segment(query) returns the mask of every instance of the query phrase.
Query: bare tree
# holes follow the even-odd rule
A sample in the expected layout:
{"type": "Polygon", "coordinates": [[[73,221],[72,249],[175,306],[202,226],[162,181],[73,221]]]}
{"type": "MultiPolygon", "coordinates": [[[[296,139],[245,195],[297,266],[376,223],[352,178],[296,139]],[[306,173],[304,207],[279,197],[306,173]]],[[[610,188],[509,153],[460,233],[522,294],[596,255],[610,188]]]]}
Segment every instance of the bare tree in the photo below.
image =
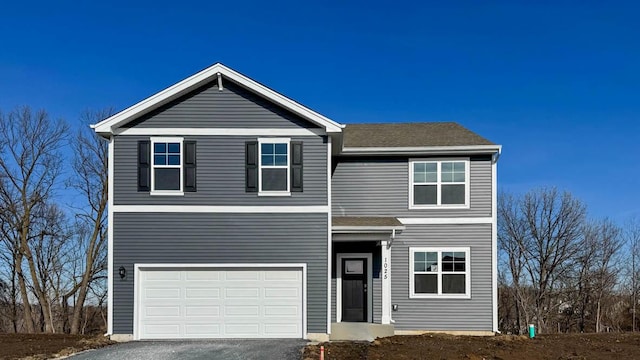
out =
{"type": "MultiPolygon", "coordinates": [[[[27,275],[36,280],[39,274],[30,242],[38,235],[33,233],[33,225],[38,207],[43,206],[51,197],[62,168],[62,159],[59,151],[64,142],[68,127],[61,120],[52,120],[44,110],[34,112],[28,107],[21,107],[5,115],[0,114],[0,136],[3,140],[0,150],[0,177],[4,179],[4,185],[0,190],[0,202],[4,203],[5,211],[0,215],[8,228],[5,241],[14,252],[13,269],[15,269],[23,305],[23,316],[26,329],[29,333],[35,331],[27,282],[27,275]],[[24,260],[27,264],[28,275],[23,271],[24,260]]],[[[33,291],[40,305],[44,307],[45,332],[53,332],[54,328],[49,309],[50,303],[45,291],[37,280],[32,282],[33,291]]]]}
{"type": "Polygon", "coordinates": [[[598,221],[593,221],[585,224],[583,228],[583,236],[578,253],[576,257],[577,279],[578,296],[574,303],[578,304],[580,318],[579,323],[579,331],[584,332],[586,325],[586,315],[589,310],[595,313],[594,324],[594,329],[597,333],[602,331],[603,306],[606,297],[610,297],[618,282],[619,262],[614,261],[622,246],[619,227],[609,220],[605,219],[598,221]]]}
{"type": "Polygon", "coordinates": [[[556,188],[543,188],[530,191],[521,197],[512,197],[502,194],[499,213],[499,235],[500,245],[507,255],[512,279],[517,279],[518,298],[525,316],[535,322],[540,332],[547,332],[547,320],[553,315],[558,313],[561,304],[557,291],[559,282],[569,269],[569,265],[579,248],[580,231],[585,215],[586,209],[583,203],[567,192],[561,193],[556,188]],[[531,301],[526,301],[525,296],[531,294],[531,301]]]}
{"type": "Polygon", "coordinates": [[[636,309],[638,301],[639,286],[638,282],[640,253],[640,219],[633,217],[626,220],[623,232],[623,238],[629,248],[629,268],[628,270],[631,294],[631,303],[632,331],[635,332],[637,328],[637,318],[636,309]]]}
{"type": "Polygon", "coordinates": [[[80,278],[64,296],[63,302],[66,303],[71,296],[76,296],[70,328],[70,333],[75,334],[81,331],[83,309],[92,284],[106,270],[107,214],[108,192],[108,147],[106,142],[89,129],[88,125],[99,121],[112,114],[112,109],[93,112],[86,112],[82,117],[81,126],[73,146],[75,157],[73,163],[74,175],[69,184],[83,196],[85,206],[78,210],[76,217],[77,223],[77,228],[83,230],[78,233],[83,265],[80,278]]]}

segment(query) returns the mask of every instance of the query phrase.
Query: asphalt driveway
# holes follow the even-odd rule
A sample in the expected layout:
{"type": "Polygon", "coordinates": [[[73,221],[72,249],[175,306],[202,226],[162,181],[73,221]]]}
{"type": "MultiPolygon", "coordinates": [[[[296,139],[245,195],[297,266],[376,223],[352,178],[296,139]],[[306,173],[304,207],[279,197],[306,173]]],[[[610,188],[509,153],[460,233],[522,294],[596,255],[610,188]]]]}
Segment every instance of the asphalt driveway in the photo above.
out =
{"type": "Polygon", "coordinates": [[[298,360],[302,358],[302,350],[307,342],[299,339],[277,339],[275,340],[226,340],[160,341],[135,341],[113,345],[107,347],[80,353],[68,358],[74,360],[116,360],[120,359],[133,360],[167,360],[171,359],[190,360],[264,360],[272,359],[285,360],[298,360]]]}

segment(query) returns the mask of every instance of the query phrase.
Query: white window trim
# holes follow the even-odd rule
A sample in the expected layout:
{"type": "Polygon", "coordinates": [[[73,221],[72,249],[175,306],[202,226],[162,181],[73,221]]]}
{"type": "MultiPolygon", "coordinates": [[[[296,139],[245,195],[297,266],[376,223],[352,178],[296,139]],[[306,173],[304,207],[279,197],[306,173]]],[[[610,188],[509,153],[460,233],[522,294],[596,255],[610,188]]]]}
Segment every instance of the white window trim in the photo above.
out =
{"type": "Polygon", "coordinates": [[[290,160],[291,153],[290,144],[291,138],[258,138],[258,183],[259,187],[258,196],[290,196],[290,168],[291,158],[290,160]],[[285,166],[280,165],[268,166],[262,166],[262,143],[273,144],[281,144],[283,143],[287,145],[287,164],[286,166],[287,174],[286,175],[287,187],[286,191],[262,191],[262,168],[285,168],[285,166]]]}
{"type": "Polygon", "coordinates": [[[183,144],[184,138],[180,137],[151,137],[150,162],[151,160],[151,188],[150,195],[162,195],[179,196],[184,195],[183,186],[183,164],[184,148],[183,144]],[[178,166],[172,165],[154,165],[154,153],[155,143],[168,143],[170,142],[178,142],[180,147],[180,162],[178,166]],[[155,190],[155,168],[179,168],[180,186],[179,190],[155,190]]]}
{"type": "MultiPolygon", "coordinates": [[[[470,260],[471,256],[470,251],[470,247],[409,247],[409,298],[414,299],[471,299],[471,273],[470,260]],[[437,273],[438,279],[438,294],[416,294],[415,291],[414,266],[414,254],[417,252],[438,252],[438,269],[437,273]],[[441,263],[442,262],[441,255],[442,252],[465,252],[465,294],[442,294],[442,275],[443,273],[441,263]]],[[[462,272],[454,272],[457,274],[462,274],[462,272]]]]}
{"type": "Polygon", "coordinates": [[[411,159],[409,162],[409,209],[439,209],[443,208],[452,209],[466,209],[470,208],[470,158],[434,158],[432,159],[411,159]],[[465,204],[441,204],[442,191],[441,190],[442,184],[449,184],[441,182],[441,166],[443,162],[464,162],[465,166],[465,204]],[[433,185],[437,185],[437,204],[432,205],[422,204],[414,204],[414,163],[437,163],[437,182],[433,185]]]}

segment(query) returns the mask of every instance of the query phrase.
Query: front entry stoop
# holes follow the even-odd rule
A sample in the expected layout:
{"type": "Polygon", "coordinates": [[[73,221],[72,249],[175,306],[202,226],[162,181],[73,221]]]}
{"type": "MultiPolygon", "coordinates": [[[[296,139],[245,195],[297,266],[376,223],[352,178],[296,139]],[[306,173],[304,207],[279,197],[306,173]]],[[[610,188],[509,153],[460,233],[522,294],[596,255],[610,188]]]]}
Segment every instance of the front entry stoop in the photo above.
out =
{"type": "Polygon", "coordinates": [[[394,327],[393,325],[356,322],[341,322],[339,323],[332,323],[331,328],[330,340],[333,341],[347,340],[364,341],[372,341],[380,337],[394,336],[394,327]]]}

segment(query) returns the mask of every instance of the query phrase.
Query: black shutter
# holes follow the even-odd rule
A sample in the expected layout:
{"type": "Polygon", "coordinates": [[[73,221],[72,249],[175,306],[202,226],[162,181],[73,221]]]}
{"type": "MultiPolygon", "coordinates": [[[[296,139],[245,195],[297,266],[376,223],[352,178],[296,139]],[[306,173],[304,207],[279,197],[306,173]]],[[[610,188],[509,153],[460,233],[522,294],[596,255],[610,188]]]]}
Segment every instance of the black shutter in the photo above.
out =
{"type": "Polygon", "coordinates": [[[246,192],[258,192],[258,141],[248,141],[245,145],[245,180],[246,192]]]}
{"type": "Polygon", "coordinates": [[[290,163],[291,169],[291,192],[303,192],[303,146],[302,142],[296,141],[291,141],[291,159],[290,163]]]}
{"type": "Polygon", "coordinates": [[[184,188],[183,186],[185,192],[197,192],[196,179],[196,141],[184,141],[183,145],[184,147],[184,161],[183,165],[184,171],[184,188]]]}
{"type": "Polygon", "coordinates": [[[151,154],[150,143],[149,139],[144,141],[138,141],[138,191],[143,191],[147,192],[150,191],[150,175],[151,168],[150,164],[151,154]]]}

